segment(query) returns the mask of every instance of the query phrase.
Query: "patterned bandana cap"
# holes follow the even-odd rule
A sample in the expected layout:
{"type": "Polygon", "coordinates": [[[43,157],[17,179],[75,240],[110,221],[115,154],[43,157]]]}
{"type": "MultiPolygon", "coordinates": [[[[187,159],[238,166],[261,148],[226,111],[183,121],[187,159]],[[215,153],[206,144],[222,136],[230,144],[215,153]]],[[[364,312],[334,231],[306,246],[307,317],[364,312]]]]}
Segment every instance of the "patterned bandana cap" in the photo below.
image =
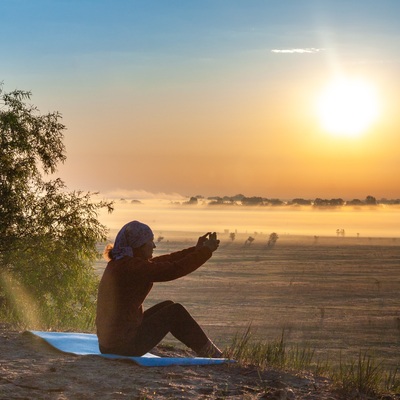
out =
{"type": "Polygon", "coordinates": [[[117,235],[112,252],[115,258],[116,259],[120,259],[126,256],[133,257],[133,252],[132,248],[137,248],[148,242],[153,240],[154,236],[152,231],[149,226],[138,221],[132,221],[123,226],[117,235]]]}

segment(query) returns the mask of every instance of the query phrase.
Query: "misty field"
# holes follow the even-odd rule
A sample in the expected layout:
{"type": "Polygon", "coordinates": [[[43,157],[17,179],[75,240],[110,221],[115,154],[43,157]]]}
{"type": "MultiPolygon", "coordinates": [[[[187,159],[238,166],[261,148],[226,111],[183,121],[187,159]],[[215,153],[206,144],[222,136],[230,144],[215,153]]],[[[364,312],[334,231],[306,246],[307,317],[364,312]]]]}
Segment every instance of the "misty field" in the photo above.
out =
{"type": "MultiPolygon", "coordinates": [[[[400,240],[333,237],[281,236],[273,248],[266,247],[267,235],[256,235],[252,245],[243,245],[249,235],[237,235],[233,242],[226,233],[220,236],[221,246],[209,262],[191,275],[172,282],[156,283],[145,304],[146,308],[159,301],[170,299],[185,305],[215,341],[222,347],[228,344],[237,333],[242,334],[250,324],[254,340],[275,340],[280,338],[283,332],[288,343],[302,345],[315,349],[316,357],[322,360],[328,356],[330,361],[351,355],[357,358],[360,351],[369,353],[391,367],[398,365],[400,352],[400,240]]],[[[163,254],[193,245],[198,234],[169,234],[157,245],[156,254],[163,254]]]]}

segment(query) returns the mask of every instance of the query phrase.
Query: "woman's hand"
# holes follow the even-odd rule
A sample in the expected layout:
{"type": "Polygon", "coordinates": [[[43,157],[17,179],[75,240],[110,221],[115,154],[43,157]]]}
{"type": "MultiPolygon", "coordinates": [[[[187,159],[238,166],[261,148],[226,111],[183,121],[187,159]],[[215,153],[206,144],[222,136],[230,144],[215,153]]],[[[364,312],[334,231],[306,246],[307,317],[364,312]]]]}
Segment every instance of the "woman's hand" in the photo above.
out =
{"type": "Polygon", "coordinates": [[[197,245],[196,243],[196,248],[200,248],[204,246],[204,243],[208,240],[207,237],[208,236],[212,233],[210,232],[208,232],[204,235],[199,237],[198,240],[197,245]]]}
{"type": "Polygon", "coordinates": [[[212,232],[214,233],[208,233],[202,237],[200,238],[205,238],[205,240],[203,242],[203,246],[208,247],[213,253],[219,246],[220,241],[217,239],[217,235],[216,232],[212,232]],[[208,238],[207,240],[207,236],[208,234],[208,238]]]}

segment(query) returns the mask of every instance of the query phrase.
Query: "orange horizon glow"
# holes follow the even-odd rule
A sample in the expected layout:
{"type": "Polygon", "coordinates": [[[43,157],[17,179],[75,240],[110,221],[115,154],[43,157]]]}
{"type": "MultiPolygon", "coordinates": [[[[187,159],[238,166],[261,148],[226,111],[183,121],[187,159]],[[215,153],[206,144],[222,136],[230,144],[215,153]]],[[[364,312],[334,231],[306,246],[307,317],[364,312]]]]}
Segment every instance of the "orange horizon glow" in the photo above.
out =
{"type": "Polygon", "coordinates": [[[398,149],[400,145],[400,119],[398,113],[400,92],[396,40],[400,3],[392,0],[383,8],[377,3],[364,7],[360,1],[347,2],[345,7],[338,2],[255,2],[251,7],[245,2],[186,2],[184,7],[172,6],[158,0],[156,8],[147,2],[110,5],[101,0],[94,16],[89,1],[75,4],[53,2],[51,7],[24,7],[18,2],[8,2],[8,15],[0,27],[6,40],[3,44],[2,80],[6,93],[16,88],[33,92],[31,101],[41,112],[58,111],[63,115],[67,159],[56,174],[72,189],[106,192],[118,190],[142,190],[153,193],[179,193],[184,196],[202,195],[206,196],[243,194],[271,198],[365,198],[368,194],[380,198],[400,198],[398,149]],[[296,24],[288,23],[290,16],[296,16],[296,24]]]}

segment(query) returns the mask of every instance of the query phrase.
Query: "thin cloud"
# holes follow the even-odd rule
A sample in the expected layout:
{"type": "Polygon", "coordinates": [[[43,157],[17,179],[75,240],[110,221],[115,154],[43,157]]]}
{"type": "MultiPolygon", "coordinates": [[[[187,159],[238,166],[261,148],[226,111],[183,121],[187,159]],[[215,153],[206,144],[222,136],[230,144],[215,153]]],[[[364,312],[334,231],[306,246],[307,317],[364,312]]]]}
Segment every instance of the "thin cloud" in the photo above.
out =
{"type": "Polygon", "coordinates": [[[117,189],[105,192],[101,192],[99,195],[108,199],[124,199],[129,200],[133,199],[142,200],[159,200],[182,201],[187,199],[187,198],[177,193],[154,193],[143,190],[134,190],[124,189],[120,188],[122,189],[117,189]]]}
{"type": "Polygon", "coordinates": [[[295,48],[291,49],[275,49],[271,50],[272,53],[291,54],[312,54],[317,53],[324,50],[325,49],[313,48],[295,48]]]}

